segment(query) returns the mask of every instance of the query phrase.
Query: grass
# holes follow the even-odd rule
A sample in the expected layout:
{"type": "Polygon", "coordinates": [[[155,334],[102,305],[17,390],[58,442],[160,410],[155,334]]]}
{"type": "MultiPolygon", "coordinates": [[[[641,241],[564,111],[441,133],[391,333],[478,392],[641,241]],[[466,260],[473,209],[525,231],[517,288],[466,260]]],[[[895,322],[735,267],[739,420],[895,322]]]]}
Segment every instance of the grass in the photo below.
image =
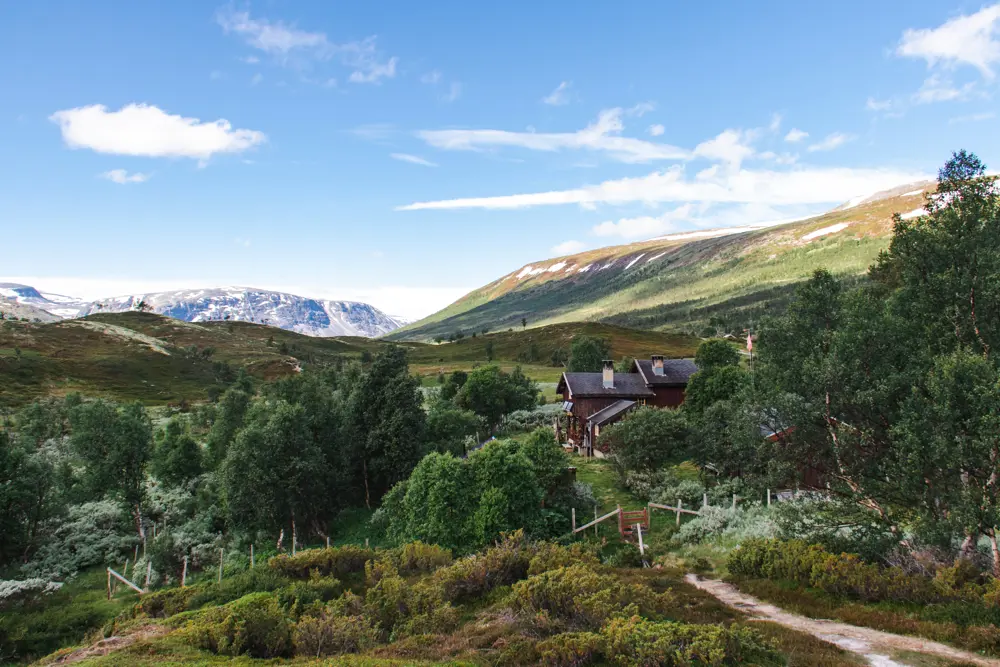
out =
{"type": "MultiPolygon", "coordinates": [[[[225,369],[243,368],[261,379],[272,379],[294,373],[301,365],[313,362],[320,364],[355,359],[384,348],[390,342],[355,337],[317,338],[256,324],[241,322],[210,322],[194,324],[146,313],[95,314],[82,320],[46,324],[0,321],[0,406],[16,406],[44,396],[60,396],[73,392],[125,401],[137,400],[151,406],[208,400],[210,389],[221,390],[227,381],[225,369]]],[[[549,364],[554,350],[568,350],[571,338],[579,332],[608,338],[615,358],[656,354],[691,357],[699,340],[687,336],[650,332],[609,325],[582,323],[480,335],[445,344],[403,343],[409,354],[411,371],[421,376],[426,385],[436,384],[439,374],[471,369],[487,362],[487,345],[491,345],[495,362],[508,371],[519,365],[532,379],[553,386],[546,399],[555,400],[554,386],[563,369],[549,364]]]]}
{"type": "MultiPolygon", "coordinates": [[[[742,322],[768,312],[775,292],[785,292],[820,267],[846,277],[863,274],[892,237],[892,213],[912,210],[922,203],[920,196],[894,197],[843,211],[833,211],[811,219],[747,233],[689,241],[652,241],[599,249],[559,259],[569,267],[614,265],[603,271],[547,271],[518,278],[519,270],[476,290],[440,312],[393,333],[391,337],[424,340],[458,330],[475,331],[486,325],[495,329],[519,326],[522,317],[527,317],[532,328],[573,321],[611,322],[644,328],[670,330],[700,330],[712,315],[742,322]],[[850,225],[845,231],[804,241],[804,235],[840,222],[850,225]]],[[[544,269],[556,264],[555,259],[532,265],[544,269]]]]}
{"type": "Polygon", "coordinates": [[[994,621],[986,618],[971,618],[964,603],[913,605],[890,603],[863,604],[831,596],[821,591],[803,588],[793,583],[758,579],[729,578],[743,592],[778,605],[789,611],[813,618],[825,618],[893,633],[921,637],[992,656],[1000,656],[1000,631],[994,621]]]}

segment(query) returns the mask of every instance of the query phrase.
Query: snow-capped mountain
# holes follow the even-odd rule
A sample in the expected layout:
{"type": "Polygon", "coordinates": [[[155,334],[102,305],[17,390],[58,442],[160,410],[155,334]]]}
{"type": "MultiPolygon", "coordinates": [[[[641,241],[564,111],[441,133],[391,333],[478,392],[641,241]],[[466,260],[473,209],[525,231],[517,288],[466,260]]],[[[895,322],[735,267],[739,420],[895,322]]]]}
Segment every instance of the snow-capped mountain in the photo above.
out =
{"type": "Polygon", "coordinates": [[[81,310],[88,306],[87,302],[77,298],[54,294],[40,292],[33,287],[15,283],[0,283],[0,297],[4,297],[17,303],[38,308],[61,318],[69,318],[76,317],[81,310]]]}
{"type": "Polygon", "coordinates": [[[137,309],[142,301],[154,312],[170,317],[191,322],[230,320],[253,322],[281,328],[312,336],[354,336],[375,337],[383,335],[399,327],[400,323],[367,303],[313,299],[285,293],[242,287],[204,288],[155,293],[128,295],[99,300],[85,305],[75,316],[82,316],[102,312],[122,312],[137,309]]]}

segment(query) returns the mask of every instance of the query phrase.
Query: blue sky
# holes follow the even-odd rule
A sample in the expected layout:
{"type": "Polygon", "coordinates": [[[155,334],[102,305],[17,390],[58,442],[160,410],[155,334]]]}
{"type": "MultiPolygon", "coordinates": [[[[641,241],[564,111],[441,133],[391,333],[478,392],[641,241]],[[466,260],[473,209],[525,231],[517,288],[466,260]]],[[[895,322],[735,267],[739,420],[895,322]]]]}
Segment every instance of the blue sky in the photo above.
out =
{"type": "Polygon", "coordinates": [[[0,224],[5,242],[0,278],[90,298],[171,288],[233,284],[286,290],[309,296],[367,300],[391,313],[416,318],[529,262],[580,249],[629,242],[677,231],[792,218],[822,211],[851,197],[930,175],[959,147],[975,151],[993,168],[1000,162],[996,93],[1000,61],[1000,5],[960,2],[726,3],[618,3],[342,3],[269,0],[247,4],[82,2],[3,3],[0,21],[0,224]]]}

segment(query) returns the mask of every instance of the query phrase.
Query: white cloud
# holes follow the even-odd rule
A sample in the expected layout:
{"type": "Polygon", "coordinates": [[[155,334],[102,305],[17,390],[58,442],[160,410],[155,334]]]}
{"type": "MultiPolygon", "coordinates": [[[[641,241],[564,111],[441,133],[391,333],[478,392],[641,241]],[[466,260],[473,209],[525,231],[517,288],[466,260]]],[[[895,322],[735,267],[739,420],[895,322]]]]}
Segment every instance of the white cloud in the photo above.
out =
{"type": "Polygon", "coordinates": [[[828,151],[833,150],[855,139],[853,135],[842,133],[832,133],[820,141],[809,146],[807,150],[811,152],[822,151],[828,151]]]}
{"type": "Polygon", "coordinates": [[[648,133],[652,136],[660,136],[664,134],[665,130],[664,125],[660,124],[654,124],[649,126],[648,133]]]}
{"type": "Polygon", "coordinates": [[[651,102],[641,102],[630,108],[625,110],[626,115],[640,117],[654,110],[655,110],[655,104],[651,102]]]}
{"type": "Polygon", "coordinates": [[[956,87],[949,79],[943,79],[935,74],[928,77],[923,83],[921,87],[912,97],[914,104],[924,104],[968,99],[974,91],[975,82],[969,82],[960,87],[956,87]]]}
{"type": "Polygon", "coordinates": [[[402,153],[391,153],[390,157],[397,160],[428,167],[436,167],[439,165],[418,156],[402,153]]]}
{"type": "Polygon", "coordinates": [[[785,135],[784,140],[791,143],[796,143],[808,137],[810,133],[795,128],[793,128],[785,135]]]}
{"type": "Polygon", "coordinates": [[[627,240],[649,238],[675,230],[677,221],[684,220],[690,217],[694,209],[694,204],[686,203],[659,216],[644,216],[628,218],[622,218],[616,221],[606,221],[594,226],[591,231],[594,235],[602,237],[620,237],[627,240]]]}
{"type": "Polygon", "coordinates": [[[767,204],[753,203],[719,206],[707,203],[696,204],[686,203],[658,216],[643,216],[603,222],[593,227],[591,231],[595,236],[610,237],[619,237],[627,241],[657,238],[672,238],[666,235],[681,232],[679,237],[703,235],[709,236],[719,234],[707,234],[697,230],[714,230],[730,228],[727,233],[731,233],[780,224],[805,217],[802,207],[793,207],[792,216],[767,204]]]}
{"type": "Polygon", "coordinates": [[[216,20],[226,33],[234,33],[244,38],[248,45],[271,55],[284,63],[300,63],[302,58],[325,60],[336,57],[353,70],[349,77],[350,81],[358,83],[378,83],[381,79],[395,77],[398,58],[393,57],[383,62],[376,46],[376,37],[371,36],[362,40],[339,43],[332,42],[325,33],[304,31],[283,22],[251,17],[248,11],[235,11],[231,6],[217,13],[216,20]]]}
{"type": "Polygon", "coordinates": [[[572,255],[582,251],[586,248],[586,244],[577,240],[568,240],[551,247],[551,253],[556,256],[572,255]]]}
{"type": "Polygon", "coordinates": [[[773,113],[771,121],[768,128],[772,132],[778,132],[781,126],[783,118],[781,114],[773,113]]]}
{"type": "Polygon", "coordinates": [[[145,182],[151,178],[149,174],[142,173],[138,172],[129,174],[125,169],[115,169],[100,174],[101,177],[118,184],[141,183],[145,182]]]}
{"type": "Polygon", "coordinates": [[[949,124],[963,123],[968,122],[978,122],[992,119],[996,117],[995,112],[984,112],[955,117],[948,120],[949,124]]]}
{"type": "Polygon", "coordinates": [[[371,123],[350,129],[350,133],[361,138],[372,141],[384,141],[390,138],[396,131],[395,125],[389,123],[371,123]]]}
{"type": "Polygon", "coordinates": [[[747,131],[731,129],[727,129],[714,138],[698,144],[694,150],[694,155],[711,160],[724,162],[735,167],[739,166],[742,161],[754,155],[755,151],[750,144],[755,138],[757,133],[753,130],[747,131]]]}
{"type": "Polygon", "coordinates": [[[949,20],[937,28],[927,29],[909,29],[905,31],[897,49],[897,55],[925,59],[929,67],[939,66],[954,67],[965,64],[977,68],[984,77],[992,79],[994,75],[991,65],[1000,61],[1000,40],[996,39],[1000,31],[1000,4],[995,4],[970,15],[963,15],[949,20]]]}
{"type": "Polygon", "coordinates": [[[233,129],[229,121],[222,119],[210,122],[202,122],[198,119],[169,114],[155,106],[144,104],[130,104],[117,111],[109,111],[104,105],[94,105],[58,111],[49,118],[60,126],[64,142],[71,148],[88,148],[97,152],[122,155],[154,157],[186,157],[206,160],[216,153],[237,153],[245,151],[266,141],[264,132],[246,129],[233,129]]]}
{"type": "Polygon", "coordinates": [[[435,85],[441,81],[442,77],[442,73],[437,70],[433,70],[428,72],[421,76],[420,81],[426,84],[435,85]]]}
{"type": "Polygon", "coordinates": [[[582,130],[563,133],[514,132],[502,130],[421,130],[416,135],[433,147],[448,150],[479,150],[490,147],[513,146],[531,150],[552,152],[567,149],[603,151],[622,162],[637,163],[659,160],[675,160],[689,157],[689,152],[673,146],[620,136],[623,129],[621,107],[600,112],[597,120],[582,130]]]}
{"type": "Polygon", "coordinates": [[[517,209],[548,205],[621,204],[640,202],[652,204],[667,202],[748,203],[775,206],[839,203],[863,193],[871,193],[929,178],[926,174],[883,168],[801,167],[787,171],[738,169],[732,170],[706,169],[689,179],[680,165],[644,176],[606,181],[600,184],[565,190],[485,197],[419,202],[399,207],[398,210],[457,209],[517,209]]]}
{"type": "Polygon", "coordinates": [[[548,95],[541,99],[543,103],[556,106],[568,104],[570,101],[570,90],[571,82],[563,81],[548,95]]]}
{"type": "Polygon", "coordinates": [[[324,33],[303,31],[280,22],[271,22],[265,19],[253,19],[247,11],[237,12],[231,7],[217,13],[216,20],[226,33],[232,32],[243,36],[249,45],[260,50],[273,55],[285,56],[293,52],[300,51],[309,52],[318,57],[328,57],[335,49],[335,45],[331,44],[324,33]]]}
{"type": "Polygon", "coordinates": [[[892,100],[879,100],[870,96],[866,102],[866,109],[872,111],[887,111],[892,108],[893,104],[892,100]]]}
{"type": "Polygon", "coordinates": [[[261,60],[256,56],[250,55],[238,59],[243,63],[252,65],[253,64],[258,64],[261,60]]]}
{"type": "Polygon", "coordinates": [[[455,101],[460,97],[462,89],[460,82],[451,82],[448,93],[443,96],[443,101],[450,103],[455,101]]]}
{"type": "Polygon", "coordinates": [[[349,81],[357,83],[379,83],[382,78],[391,78],[395,77],[398,58],[393,57],[384,63],[370,62],[357,64],[361,68],[352,72],[349,77],[349,81]]]}

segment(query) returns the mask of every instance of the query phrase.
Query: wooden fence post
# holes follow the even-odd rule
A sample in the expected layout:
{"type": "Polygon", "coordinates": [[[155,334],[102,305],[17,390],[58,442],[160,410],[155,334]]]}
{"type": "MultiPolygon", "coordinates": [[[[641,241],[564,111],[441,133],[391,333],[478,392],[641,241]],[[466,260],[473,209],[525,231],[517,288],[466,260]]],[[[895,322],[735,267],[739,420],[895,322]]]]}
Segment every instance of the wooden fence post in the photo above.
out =
{"type": "Polygon", "coordinates": [[[296,554],[296,546],[297,538],[296,523],[293,518],[292,525],[292,555],[295,556],[296,554]]]}
{"type": "Polygon", "coordinates": [[[681,519],[682,499],[678,498],[677,503],[676,510],[677,508],[676,517],[676,525],[679,527],[681,523],[681,519]]]}
{"type": "MultiPolygon", "coordinates": [[[[598,507],[595,503],[594,510],[594,517],[595,523],[598,518],[598,507]]],[[[594,525],[594,529],[595,537],[599,536],[598,535],[598,526],[596,522],[594,525]]]]}
{"type": "Polygon", "coordinates": [[[575,508],[571,508],[571,527],[573,532],[575,533],[576,527],[576,521],[575,508]]]}
{"type": "Polygon", "coordinates": [[[771,505],[771,491],[768,487],[767,492],[767,506],[770,507],[771,505]]]}
{"type": "Polygon", "coordinates": [[[148,590],[150,584],[151,574],[151,569],[152,565],[151,560],[147,562],[147,568],[144,585],[144,589],[148,590]]]}
{"type": "Polygon", "coordinates": [[[218,577],[218,582],[221,583],[223,571],[224,555],[224,549],[220,547],[220,559],[218,577]]]}
{"type": "Polygon", "coordinates": [[[367,536],[365,539],[365,547],[366,549],[369,548],[369,539],[367,536]]]}
{"type": "Polygon", "coordinates": [[[110,568],[108,568],[107,573],[107,599],[110,600],[112,596],[112,590],[111,577],[110,568]]]}
{"type": "Polygon", "coordinates": [[[255,568],[255,559],[254,546],[251,542],[250,549],[251,568],[255,568]]]}
{"type": "Polygon", "coordinates": [[[330,547],[330,537],[328,536],[326,536],[326,548],[329,549],[330,547]]]}
{"type": "Polygon", "coordinates": [[[636,524],[636,528],[637,532],[640,551],[640,555],[644,557],[644,545],[642,535],[642,528],[641,524],[636,524]]]}
{"type": "Polygon", "coordinates": [[[138,560],[138,551],[139,547],[138,543],[135,547],[134,551],[133,560],[133,567],[138,560]]]}
{"type": "Polygon", "coordinates": [[[707,507],[708,505],[707,493],[704,493],[703,496],[703,503],[702,507],[707,507]]]}
{"type": "Polygon", "coordinates": [[[732,496],[732,509],[735,510],[737,505],[737,495],[734,493],[732,496]]]}
{"type": "Polygon", "coordinates": [[[188,566],[188,557],[186,554],[184,557],[183,564],[181,584],[182,588],[186,586],[186,578],[188,566]]]}

